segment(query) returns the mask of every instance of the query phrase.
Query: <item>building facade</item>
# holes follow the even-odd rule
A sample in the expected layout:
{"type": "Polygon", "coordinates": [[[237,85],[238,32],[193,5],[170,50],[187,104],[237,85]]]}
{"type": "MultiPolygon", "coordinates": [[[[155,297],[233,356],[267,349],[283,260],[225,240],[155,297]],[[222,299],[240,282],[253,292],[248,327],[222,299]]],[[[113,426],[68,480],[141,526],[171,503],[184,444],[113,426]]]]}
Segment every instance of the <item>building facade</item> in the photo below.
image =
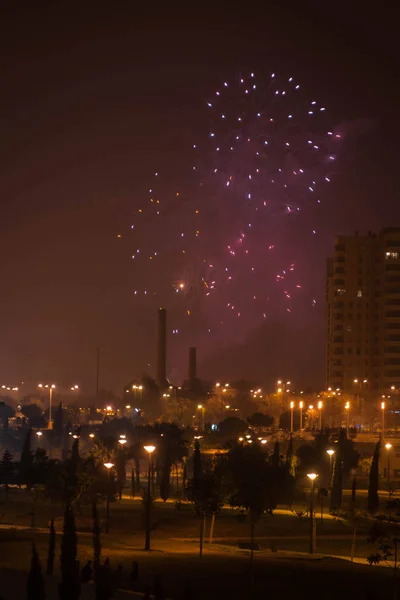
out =
{"type": "Polygon", "coordinates": [[[400,228],[387,228],[376,234],[345,236],[336,236],[333,258],[328,259],[327,270],[326,302],[327,310],[327,386],[353,394],[366,395],[367,391],[373,393],[398,395],[400,388],[400,228]]]}

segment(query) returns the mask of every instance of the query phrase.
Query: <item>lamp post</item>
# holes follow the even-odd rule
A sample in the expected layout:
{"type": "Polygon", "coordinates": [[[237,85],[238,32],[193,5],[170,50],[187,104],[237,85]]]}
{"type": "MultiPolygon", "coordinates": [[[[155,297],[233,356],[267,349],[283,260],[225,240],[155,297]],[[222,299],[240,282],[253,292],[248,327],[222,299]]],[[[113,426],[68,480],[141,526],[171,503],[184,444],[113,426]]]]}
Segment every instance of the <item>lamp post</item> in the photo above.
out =
{"type": "Polygon", "coordinates": [[[386,406],[385,401],[382,401],[381,404],[382,417],[381,422],[382,436],[382,440],[383,440],[385,433],[385,408],[386,406]]]}
{"type": "Polygon", "coordinates": [[[303,401],[300,401],[299,405],[300,411],[300,435],[302,431],[302,417],[303,403],[304,405],[303,401]]]}
{"type": "Polygon", "coordinates": [[[150,537],[151,515],[151,500],[152,502],[151,493],[151,485],[152,463],[152,454],[156,448],[152,445],[148,445],[143,447],[148,454],[149,459],[148,470],[147,494],[146,505],[146,521],[145,544],[145,550],[148,551],[150,550],[150,537]]]}
{"type": "Polygon", "coordinates": [[[315,550],[315,529],[314,512],[313,501],[314,497],[315,479],[319,476],[315,473],[308,473],[307,476],[312,482],[310,500],[310,531],[309,550],[309,554],[313,554],[315,550]]]}
{"type": "Polygon", "coordinates": [[[348,400],[345,405],[346,415],[346,427],[347,437],[349,437],[349,431],[350,413],[350,403],[348,400]]]}
{"type": "Polygon", "coordinates": [[[204,410],[205,410],[203,405],[201,404],[200,403],[197,407],[201,412],[200,411],[201,416],[200,420],[201,430],[204,430],[204,410]]]}
{"type": "Polygon", "coordinates": [[[111,474],[111,470],[114,465],[115,464],[111,462],[107,462],[103,464],[107,468],[108,472],[108,483],[107,487],[106,504],[106,525],[105,529],[107,534],[109,533],[109,526],[110,514],[109,516],[110,508],[110,490],[111,474]]]}
{"type": "Polygon", "coordinates": [[[390,451],[392,447],[392,444],[386,442],[385,447],[387,451],[387,483],[389,494],[390,492],[390,451]]]}
{"type": "Polygon", "coordinates": [[[293,433],[293,417],[294,403],[292,400],[290,403],[290,433],[293,433]]]}
{"type": "Polygon", "coordinates": [[[331,449],[326,450],[326,451],[329,456],[329,460],[330,476],[331,478],[332,468],[332,458],[335,452],[335,450],[331,449]]]}
{"type": "Polygon", "coordinates": [[[322,416],[323,402],[321,401],[318,402],[319,418],[319,430],[322,431],[322,416]]]}
{"type": "Polygon", "coordinates": [[[44,384],[38,384],[39,389],[48,388],[49,390],[49,414],[48,425],[48,429],[52,429],[52,402],[53,390],[56,386],[53,384],[48,384],[42,385],[44,384]]]}

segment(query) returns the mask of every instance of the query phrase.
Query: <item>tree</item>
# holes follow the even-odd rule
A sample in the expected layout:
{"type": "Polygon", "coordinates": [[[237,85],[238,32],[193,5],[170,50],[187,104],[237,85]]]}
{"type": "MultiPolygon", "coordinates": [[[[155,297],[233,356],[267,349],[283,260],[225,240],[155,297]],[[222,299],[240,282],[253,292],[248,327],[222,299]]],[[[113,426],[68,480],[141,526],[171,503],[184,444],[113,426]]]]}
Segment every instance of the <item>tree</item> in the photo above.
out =
{"type": "Polygon", "coordinates": [[[378,510],[379,506],[378,485],[379,487],[379,466],[380,450],[381,442],[379,441],[376,445],[373,456],[369,477],[368,491],[367,506],[369,512],[374,513],[378,510]]]}
{"type": "Polygon", "coordinates": [[[275,467],[279,467],[281,462],[280,455],[280,445],[279,441],[276,441],[274,447],[273,453],[270,460],[272,466],[275,467]]]}
{"type": "Polygon", "coordinates": [[[293,446],[293,438],[291,433],[290,435],[289,442],[286,454],[286,464],[289,471],[292,476],[296,475],[295,474],[295,464],[293,446]]]}
{"type": "Polygon", "coordinates": [[[48,553],[47,562],[46,575],[53,575],[54,567],[55,548],[56,540],[56,535],[54,525],[54,519],[51,519],[49,534],[49,540],[48,553]]]}
{"type": "Polygon", "coordinates": [[[260,412],[256,412],[251,415],[247,417],[247,423],[253,427],[267,428],[272,426],[274,422],[274,418],[266,414],[260,412]]]}
{"type": "Polygon", "coordinates": [[[29,425],[33,428],[38,428],[43,427],[44,423],[44,417],[43,412],[40,407],[36,404],[28,404],[22,406],[21,409],[22,414],[29,419],[29,425]]]}
{"type": "Polygon", "coordinates": [[[202,475],[202,471],[201,456],[199,440],[196,440],[195,443],[194,447],[193,460],[193,480],[198,481],[200,481],[202,475]]]}
{"type": "Polygon", "coordinates": [[[30,570],[28,575],[27,586],[27,600],[44,600],[46,595],[40,560],[35,544],[34,542],[32,545],[32,554],[30,570]]]}
{"type": "Polygon", "coordinates": [[[54,436],[58,443],[59,442],[60,442],[62,437],[64,420],[64,414],[62,405],[61,400],[54,414],[53,427],[53,432],[54,436]]]}
{"type": "Polygon", "coordinates": [[[122,492],[126,478],[126,458],[123,446],[116,452],[116,470],[118,487],[119,499],[122,500],[122,492]]]}
{"type": "Polygon", "coordinates": [[[193,458],[193,477],[188,481],[186,489],[186,497],[194,504],[197,514],[200,515],[200,557],[202,557],[203,543],[207,516],[212,515],[212,521],[210,533],[210,542],[212,539],[212,533],[214,524],[215,516],[219,511],[223,503],[221,488],[221,479],[216,469],[212,468],[210,464],[203,463],[198,440],[196,440],[193,458]]]}
{"type": "Polygon", "coordinates": [[[222,437],[226,437],[232,439],[236,438],[245,432],[248,428],[246,421],[240,419],[235,417],[227,417],[219,423],[219,432],[222,437]]]}
{"type": "Polygon", "coordinates": [[[14,469],[13,458],[10,452],[6,449],[3,454],[2,458],[0,461],[0,482],[5,488],[5,494],[6,502],[8,499],[8,493],[9,485],[12,481],[14,473],[14,469]]]}
{"type": "Polygon", "coordinates": [[[19,485],[25,484],[29,490],[31,488],[33,481],[33,454],[31,450],[31,434],[33,430],[29,429],[26,434],[25,440],[24,440],[19,466],[18,475],[19,485]]]}
{"type": "Polygon", "coordinates": [[[73,510],[70,504],[66,504],[64,515],[63,533],[61,543],[61,555],[60,559],[61,569],[61,581],[59,585],[59,596],[60,600],[78,600],[80,593],[79,564],[76,559],[77,555],[77,539],[75,521],[73,510]]]}
{"type": "Polygon", "coordinates": [[[160,493],[161,498],[165,503],[168,498],[170,491],[170,477],[171,465],[169,461],[165,460],[161,470],[160,493]]]}
{"type": "Polygon", "coordinates": [[[333,467],[332,481],[332,485],[330,501],[330,512],[334,512],[341,508],[341,504],[342,498],[343,476],[343,464],[341,454],[338,449],[335,455],[335,459],[333,467]]]}
{"type": "Polygon", "coordinates": [[[400,521],[389,517],[389,519],[384,519],[380,518],[376,520],[372,527],[367,541],[370,543],[380,543],[379,550],[366,558],[370,565],[374,564],[378,564],[383,561],[387,563],[390,561],[393,565],[393,585],[394,589],[393,598],[398,598],[398,587],[397,576],[399,565],[400,531],[400,521]]]}
{"type": "Polygon", "coordinates": [[[136,493],[135,480],[135,474],[134,467],[132,467],[131,476],[131,494],[132,498],[134,498],[136,493]]]}
{"type": "Polygon", "coordinates": [[[93,500],[92,505],[92,511],[93,533],[93,567],[96,572],[100,565],[101,555],[100,525],[98,515],[97,502],[93,500]]]}

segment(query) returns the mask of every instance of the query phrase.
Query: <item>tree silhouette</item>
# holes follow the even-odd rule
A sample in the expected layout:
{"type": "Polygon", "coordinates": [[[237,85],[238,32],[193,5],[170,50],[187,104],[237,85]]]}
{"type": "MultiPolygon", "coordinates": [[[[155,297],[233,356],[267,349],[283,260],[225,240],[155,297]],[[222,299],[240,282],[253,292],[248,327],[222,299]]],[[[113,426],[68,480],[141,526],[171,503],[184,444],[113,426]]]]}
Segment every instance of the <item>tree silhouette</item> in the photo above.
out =
{"type": "Polygon", "coordinates": [[[92,505],[92,512],[93,534],[93,539],[92,537],[93,545],[93,566],[95,571],[100,567],[101,554],[100,527],[97,505],[97,502],[93,500],[92,505]]]}
{"type": "Polygon", "coordinates": [[[369,477],[368,491],[367,506],[369,512],[374,513],[378,510],[379,506],[379,497],[378,493],[379,479],[379,463],[381,442],[379,441],[376,445],[374,451],[369,477]]]}
{"type": "Polygon", "coordinates": [[[30,570],[28,575],[27,586],[27,600],[44,600],[46,595],[45,592],[44,582],[42,572],[39,556],[34,542],[32,545],[32,554],[30,570]]]}
{"type": "Polygon", "coordinates": [[[29,429],[26,434],[21,454],[18,473],[18,480],[20,485],[25,484],[29,490],[33,483],[33,464],[34,458],[33,454],[31,450],[31,434],[33,430],[29,429]]]}
{"type": "Polygon", "coordinates": [[[61,555],[60,559],[61,571],[61,581],[59,585],[59,596],[60,600],[78,600],[80,594],[79,565],[76,559],[77,555],[77,539],[74,514],[71,505],[67,503],[64,514],[64,520],[63,533],[61,543],[61,555]]]}
{"type": "Polygon", "coordinates": [[[49,540],[48,553],[47,562],[46,575],[52,575],[54,570],[54,561],[55,553],[56,535],[54,525],[54,519],[51,519],[49,534],[49,540]]]}
{"type": "Polygon", "coordinates": [[[253,427],[267,428],[272,426],[274,422],[274,418],[266,414],[260,412],[256,412],[251,415],[247,417],[247,422],[253,427]]]}

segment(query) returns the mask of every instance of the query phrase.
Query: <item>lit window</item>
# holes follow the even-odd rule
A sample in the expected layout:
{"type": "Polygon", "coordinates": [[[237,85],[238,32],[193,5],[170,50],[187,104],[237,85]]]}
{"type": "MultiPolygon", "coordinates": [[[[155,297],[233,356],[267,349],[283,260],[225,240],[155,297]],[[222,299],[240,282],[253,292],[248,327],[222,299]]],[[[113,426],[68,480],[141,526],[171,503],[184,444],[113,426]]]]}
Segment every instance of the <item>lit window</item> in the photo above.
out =
{"type": "Polygon", "coordinates": [[[360,297],[358,298],[362,297],[363,293],[362,294],[362,290],[357,290],[357,297],[360,297]]]}
{"type": "Polygon", "coordinates": [[[386,259],[386,260],[395,259],[399,259],[399,252],[394,252],[388,251],[385,253],[386,259]]]}
{"type": "Polygon", "coordinates": [[[336,295],[342,296],[343,295],[347,292],[346,291],[345,289],[339,289],[336,291],[336,295]]]}

